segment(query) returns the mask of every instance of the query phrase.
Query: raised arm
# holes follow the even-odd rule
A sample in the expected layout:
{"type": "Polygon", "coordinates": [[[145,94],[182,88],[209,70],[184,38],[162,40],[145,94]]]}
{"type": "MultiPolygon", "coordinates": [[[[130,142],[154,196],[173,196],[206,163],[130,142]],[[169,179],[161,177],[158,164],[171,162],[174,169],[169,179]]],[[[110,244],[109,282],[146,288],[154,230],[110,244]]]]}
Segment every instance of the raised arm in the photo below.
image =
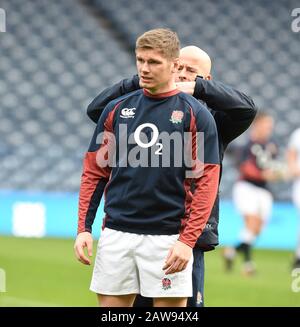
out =
{"type": "Polygon", "coordinates": [[[215,111],[214,115],[219,133],[220,133],[225,143],[228,143],[241,134],[249,127],[255,117],[257,110],[253,101],[250,97],[239,91],[221,82],[210,80],[205,80],[200,77],[197,77],[195,82],[187,82],[177,83],[178,86],[182,91],[193,95],[196,99],[201,100],[211,109],[215,111]]]}
{"type": "Polygon", "coordinates": [[[87,114],[90,119],[96,123],[97,123],[99,118],[105,107],[109,102],[140,88],[138,75],[134,75],[132,78],[124,79],[118,83],[112,86],[107,88],[100,93],[89,105],[87,109],[87,114]]]}
{"type": "Polygon", "coordinates": [[[253,101],[250,97],[239,91],[221,82],[210,80],[210,81],[200,78],[196,78],[196,83],[194,97],[200,99],[206,103],[208,107],[222,114],[216,116],[216,121],[219,132],[222,135],[223,139],[227,144],[248,129],[255,117],[257,110],[253,101]]]}
{"type": "Polygon", "coordinates": [[[289,171],[290,177],[293,178],[299,178],[300,176],[300,167],[298,159],[300,145],[299,147],[300,137],[300,128],[295,131],[292,134],[289,141],[287,152],[287,160],[289,171]]]}

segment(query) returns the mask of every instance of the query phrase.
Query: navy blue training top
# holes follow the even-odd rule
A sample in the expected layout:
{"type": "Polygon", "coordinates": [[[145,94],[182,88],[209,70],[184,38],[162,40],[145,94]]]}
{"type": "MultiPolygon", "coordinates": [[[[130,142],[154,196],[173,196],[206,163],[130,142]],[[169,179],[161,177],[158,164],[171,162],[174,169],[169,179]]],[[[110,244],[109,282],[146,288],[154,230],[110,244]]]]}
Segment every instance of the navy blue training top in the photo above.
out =
{"type": "Polygon", "coordinates": [[[145,90],[138,90],[109,103],[106,107],[99,120],[88,151],[85,156],[79,196],[79,210],[78,233],[85,231],[91,232],[93,222],[103,193],[105,194],[105,213],[104,226],[117,230],[140,234],[165,235],[180,234],[179,239],[193,248],[207,221],[217,195],[219,175],[218,139],[216,125],[211,113],[193,97],[177,90],[153,96],[145,90]],[[192,152],[193,164],[189,166],[189,161],[185,159],[185,153],[192,152]],[[191,198],[190,186],[193,180],[195,190],[191,198]],[[173,144],[170,140],[169,135],[176,136],[173,144]],[[184,149],[180,152],[180,146],[184,149]]]}
{"type": "MultiPolygon", "coordinates": [[[[250,97],[235,89],[216,80],[204,80],[203,78],[197,77],[193,96],[206,105],[213,116],[215,120],[218,132],[219,154],[221,164],[220,167],[220,179],[222,172],[222,160],[226,149],[229,143],[245,131],[251,124],[256,114],[257,110],[253,101],[250,97]]],[[[125,79],[102,91],[89,105],[87,109],[87,113],[91,120],[97,123],[105,107],[109,102],[139,89],[140,89],[138,75],[135,75],[131,78],[125,79]]],[[[219,195],[217,197],[209,219],[195,246],[200,248],[204,251],[208,251],[214,249],[219,243],[219,235],[218,231],[219,217],[219,195]]]]}

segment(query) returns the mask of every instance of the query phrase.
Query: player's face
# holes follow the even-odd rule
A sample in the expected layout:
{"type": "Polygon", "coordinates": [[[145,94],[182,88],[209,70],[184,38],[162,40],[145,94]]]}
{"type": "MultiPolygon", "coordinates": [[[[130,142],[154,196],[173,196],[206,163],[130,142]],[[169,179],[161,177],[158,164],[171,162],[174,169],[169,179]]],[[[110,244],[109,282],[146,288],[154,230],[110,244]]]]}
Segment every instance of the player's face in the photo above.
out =
{"type": "Polygon", "coordinates": [[[162,55],[160,51],[152,49],[137,49],[136,52],[136,63],[139,77],[140,81],[140,87],[144,88],[148,90],[152,93],[164,92],[163,89],[171,83],[174,82],[175,77],[175,73],[178,68],[178,59],[171,60],[162,55]]]}
{"type": "Polygon", "coordinates": [[[207,70],[203,63],[198,58],[191,55],[181,54],[179,60],[179,66],[178,70],[176,74],[176,82],[184,82],[195,81],[197,74],[201,76],[205,79],[211,79],[211,78],[210,74],[207,74],[207,70]]]}
{"type": "Polygon", "coordinates": [[[258,120],[256,124],[256,130],[259,135],[260,138],[264,140],[268,140],[271,136],[273,132],[274,122],[273,118],[268,116],[267,116],[258,120]]]}

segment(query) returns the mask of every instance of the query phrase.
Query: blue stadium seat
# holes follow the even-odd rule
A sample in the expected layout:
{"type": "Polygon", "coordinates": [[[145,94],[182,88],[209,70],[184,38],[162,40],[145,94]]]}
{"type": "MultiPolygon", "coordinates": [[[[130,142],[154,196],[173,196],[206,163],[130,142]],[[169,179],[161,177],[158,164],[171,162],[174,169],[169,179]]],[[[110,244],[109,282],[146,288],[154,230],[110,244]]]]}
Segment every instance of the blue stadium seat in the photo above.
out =
{"type": "MultiPolygon", "coordinates": [[[[241,2],[237,0],[217,0],[209,2],[202,0],[183,1],[179,0],[161,1],[131,0],[88,0],[41,1],[3,0],[0,5],[8,12],[8,33],[1,33],[0,88],[1,105],[0,116],[0,175],[0,189],[59,190],[78,191],[82,160],[95,126],[86,118],[86,106],[102,89],[123,78],[135,73],[134,55],[133,50],[137,36],[148,29],[161,26],[176,29],[183,45],[194,44],[200,46],[210,54],[213,60],[213,78],[230,84],[251,95],[259,108],[263,108],[274,114],[276,121],[275,135],[281,147],[285,147],[291,131],[300,125],[299,105],[300,101],[299,35],[290,30],[291,18],[290,11],[299,5],[297,0],[282,1],[278,0],[272,1],[272,6],[262,1],[241,2]]],[[[221,189],[224,197],[231,197],[231,189],[236,173],[232,160],[226,157],[224,164],[224,174],[221,189]]],[[[289,196],[288,185],[279,185],[278,198],[283,199],[289,196]]]]}

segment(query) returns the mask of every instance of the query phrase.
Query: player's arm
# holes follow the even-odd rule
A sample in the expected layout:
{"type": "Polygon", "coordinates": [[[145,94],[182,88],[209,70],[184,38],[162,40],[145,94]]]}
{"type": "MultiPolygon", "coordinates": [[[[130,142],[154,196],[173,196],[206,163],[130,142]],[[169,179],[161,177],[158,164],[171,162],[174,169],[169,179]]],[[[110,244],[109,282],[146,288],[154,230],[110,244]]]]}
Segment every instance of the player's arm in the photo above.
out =
{"type": "Polygon", "coordinates": [[[107,88],[100,93],[89,105],[87,109],[87,114],[90,119],[96,123],[98,120],[106,105],[111,101],[140,88],[138,75],[134,75],[132,78],[124,79],[112,86],[107,88]]]}
{"type": "Polygon", "coordinates": [[[185,226],[181,232],[178,240],[175,245],[170,251],[165,265],[162,269],[166,269],[166,274],[170,274],[185,269],[192,254],[192,249],[203,230],[208,220],[217,195],[219,181],[220,167],[217,131],[215,122],[211,114],[201,105],[197,103],[198,107],[195,116],[192,109],[191,111],[192,117],[190,127],[193,136],[192,143],[192,148],[193,158],[196,161],[192,168],[193,177],[195,185],[195,189],[190,209],[190,216],[185,226]],[[204,150],[201,151],[200,147],[204,150]]]}
{"type": "Polygon", "coordinates": [[[257,110],[253,101],[250,97],[239,91],[221,82],[212,80],[205,80],[199,77],[197,77],[195,82],[184,82],[181,84],[187,84],[186,86],[182,85],[187,93],[191,93],[195,98],[204,101],[210,109],[212,109],[217,112],[215,118],[219,132],[222,136],[225,143],[228,143],[243,133],[251,124],[256,114],[257,110]]]}
{"type": "MultiPolygon", "coordinates": [[[[263,169],[258,167],[256,160],[253,157],[249,158],[247,156],[245,160],[241,161],[239,169],[241,174],[242,174],[243,178],[260,182],[273,182],[278,181],[283,178],[282,173],[273,164],[277,162],[272,160],[269,163],[268,167],[263,169]]],[[[278,154],[278,149],[276,143],[269,143],[269,148],[272,152],[272,158],[276,158],[278,154]]]]}
{"type": "Polygon", "coordinates": [[[197,154],[197,158],[196,163],[193,167],[193,173],[194,177],[195,189],[190,209],[190,216],[185,226],[180,235],[179,240],[193,248],[203,229],[206,224],[211,212],[217,194],[219,182],[220,164],[219,155],[218,136],[215,122],[211,114],[199,104],[200,110],[197,111],[191,121],[191,131],[196,131],[198,136],[197,142],[193,142],[193,155],[197,154]],[[202,153],[201,150],[202,143],[204,148],[202,153]]]}
{"type": "Polygon", "coordinates": [[[79,261],[85,264],[90,264],[89,258],[85,256],[84,250],[87,246],[88,256],[92,256],[92,227],[97,211],[104,189],[109,179],[111,168],[110,161],[114,154],[113,116],[115,111],[116,106],[115,103],[110,103],[105,109],[99,120],[88,150],[84,157],[79,196],[78,225],[77,231],[78,235],[74,246],[75,254],[79,261]]]}
{"type": "Polygon", "coordinates": [[[289,171],[291,177],[296,177],[296,178],[300,177],[300,168],[297,161],[297,150],[293,148],[289,148],[287,151],[287,160],[289,171]]]}
{"type": "Polygon", "coordinates": [[[258,168],[258,167],[254,159],[252,157],[241,162],[240,167],[240,172],[245,179],[247,179],[259,181],[266,181],[266,179],[264,175],[264,171],[258,168]]]}
{"type": "Polygon", "coordinates": [[[300,129],[294,131],[291,136],[289,142],[287,152],[286,154],[288,167],[290,177],[294,177],[296,178],[300,177],[300,167],[297,160],[298,156],[297,150],[299,142],[300,142],[300,129]]]}

